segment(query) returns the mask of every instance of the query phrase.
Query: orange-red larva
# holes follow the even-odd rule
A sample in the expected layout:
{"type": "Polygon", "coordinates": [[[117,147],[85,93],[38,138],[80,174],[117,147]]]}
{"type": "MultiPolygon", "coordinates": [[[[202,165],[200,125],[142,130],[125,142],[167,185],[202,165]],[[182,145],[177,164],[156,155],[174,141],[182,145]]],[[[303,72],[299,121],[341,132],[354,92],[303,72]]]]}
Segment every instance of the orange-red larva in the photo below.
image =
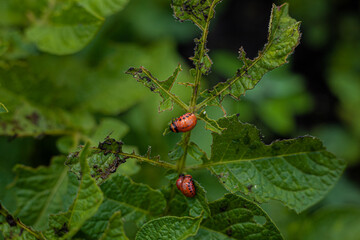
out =
{"type": "Polygon", "coordinates": [[[185,177],[182,173],[179,177],[179,178],[176,183],[177,186],[180,191],[187,197],[194,197],[196,194],[195,186],[191,175],[185,175],[185,177]]]}
{"type": "Polygon", "coordinates": [[[173,132],[186,132],[191,130],[195,127],[197,123],[197,119],[195,115],[192,113],[186,113],[173,121],[170,126],[170,130],[173,132]]]}
{"type": "Polygon", "coordinates": [[[184,178],[184,174],[180,174],[182,175],[179,175],[179,177],[176,183],[177,188],[181,191],[181,188],[182,182],[184,178]]]}

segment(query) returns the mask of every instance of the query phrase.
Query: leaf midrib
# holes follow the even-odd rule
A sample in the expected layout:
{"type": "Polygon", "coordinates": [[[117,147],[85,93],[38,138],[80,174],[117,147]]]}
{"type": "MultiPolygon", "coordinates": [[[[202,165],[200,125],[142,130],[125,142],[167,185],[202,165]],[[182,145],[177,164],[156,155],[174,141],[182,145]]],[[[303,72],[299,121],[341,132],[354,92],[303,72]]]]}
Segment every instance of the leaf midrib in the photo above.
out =
{"type": "Polygon", "coordinates": [[[59,177],[58,180],[55,185],[52,189],[49,196],[46,201],[44,206],[35,221],[34,226],[38,226],[37,225],[42,217],[43,217],[50,204],[50,203],[53,199],[55,195],[58,191],[61,186],[62,183],[67,175],[67,170],[68,169],[64,168],[59,177]]]}
{"type": "Polygon", "coordinates": [[[322,153],[327,151],[325,150],[322,150],[318,151],[312,151],[300,152],[288,154],[283,154],[274,156],[264,157],[253,158],[243,159],[239,159],[224,161],[214,162],[201,165],[193,166],[197,168],[202,167],[209,167],[219,165],[223,165],[248,161],[264,160],[274,158],[288,157],[300,155],[306,155],[312,153],[322,153]]]}

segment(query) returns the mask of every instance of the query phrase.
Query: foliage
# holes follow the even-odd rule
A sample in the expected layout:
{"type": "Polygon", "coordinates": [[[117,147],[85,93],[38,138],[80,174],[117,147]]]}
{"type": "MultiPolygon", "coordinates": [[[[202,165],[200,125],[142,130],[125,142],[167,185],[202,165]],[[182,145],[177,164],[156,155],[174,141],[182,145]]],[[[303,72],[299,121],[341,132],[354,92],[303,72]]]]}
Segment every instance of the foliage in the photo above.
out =
{"type": "MultiPolygon", "coordinates": [[[[9,190],[16,197],[16,208],[8,210],[0,204],[0,228],[6,239],[266,239],[284,239],[279,230],[259,204],[275,199],[297,213],[301,213],[322,199],[338,180],[345,167],[345,162],[327,151],[320,140],[310,135],[264,144],[260,132],[255,126],[241,122],[238,115],[227,116],[225,102],[229,95],[237,102],[248,90],[252,90],[267,73],[285,64],[300,41],[300,23],[289,16],[287,4],[272,7],[266,44],[255,59],[248,58],[242,46],[239,51],[239,65],[228,79],[207,89],[201,88],[213,65],[207,46],[210,22],[215,16],[215,8],[222,0],[173,0],[171,5],[176,19],[193,23],[200,29],[201,37],[195,39],[194,56],[190,58],[193,65],[188,75],[173,54],[175,47],[165,41],[149,46],[125,43],[106,45],[100,53],[94,50],[102,47],[101,25],[106,30],[105,18],[112,22],[113,14],[123,9],[128,1],[124,0],[50,1],[25,1],[19,8],[16,1],[2,2],[3,11],[10,16],[2,23],[8,27],[0,30],[0,95],[4,104],[0,103],[0,135],[16,137],[56,137],[56,146],[63,155],[53,157],[50,166],[33,168],[19,164],[13,168],[16,178],[9,190]],[[146,88],[160,96],[159,113],[168,110],[194,113],[203,126],[212,133],[211,155],[195,141],[191,141],[191,132],[184,133],[167,158],[162,154],[154,157],[149,146],[142,156],[137,149],[121,141],[130,130],[134,136],[137,132],[154,131],[159,135],[163,124],[147,113],[148,109],[140,109],[141,118],[146,118],[146,125],[134,130],[127,126],[139,119],[139,115],[125,122],[118,120],[118,115],[128,111],[141,100],[153,101],[146,88]],[[223,191],[229,192],[217,200],[208,200],[208,187],[195,177],[196,196],[188,199],[176,189],[175,183],[179,174],[188,173],[196,174],[196,170],[203,170],[216,177],[223,191]],[[166,177],[162,188],[149,181],[137,182],[133,176],[140,168],[137,164],[141,165],[141,175],[153,167],[163,170],[158,177],[166,177]],[[214,106],[225,114],[217,120],[206,112],[214,106]],[[75,53],[84,50],[73,56],[55,56],[75,53]],[[190,87],[192,94],[184,93],[190,87]],[[189,165],[191,158],[195,163],[189,165]],[[89,62],[87,56],[93,56],[89,62]]],[[[351,212],[327,213],[337,214],[352,220],[351,212]]],[[[318,225],[328,224],[326,218],[320,215],[318,225]]],[[[304,223],[306,229],[313,227],[304,223]]],[[[313,233],[309,230],[309,240],[313,233]]]]}

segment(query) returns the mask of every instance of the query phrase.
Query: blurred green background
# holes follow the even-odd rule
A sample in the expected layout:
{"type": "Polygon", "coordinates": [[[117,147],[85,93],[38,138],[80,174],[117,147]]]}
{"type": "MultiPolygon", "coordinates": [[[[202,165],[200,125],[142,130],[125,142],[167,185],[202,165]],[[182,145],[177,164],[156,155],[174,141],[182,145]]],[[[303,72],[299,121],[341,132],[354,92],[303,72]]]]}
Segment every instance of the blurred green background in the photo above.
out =
{"type": "MultiPolygon", "coordinates": [[[[51,157],[68,153],[89,138],[95,143],[112,132],[112,137],[122,138],[129,150],[135,149],[143,155],[151,145],[153,155],[160,155],[161,159],[168,160],[168,154],[174,147],[180,136],[175,134],[161,135],[172,118],[184,113],[175,106],[174,111],[158,113],[159,97],[124,73],[130,67],[145,66],[158,79],[163,80],[170,76],[179,62],[183,65],[179,80],[183,82],[191,81],[188,70],[191,66],[188,57],[193,56],[194,40],[201,32],[189,22],[179,23],[173,18],[169,0],[130,0],[123,10],[108,17],[93,40],[81,51],[72,55],[58,56],[39,51],[28,39],[25,33],[31,8],[38,2],[28,0],[24,5],[9,1],[0,1],[0,100],[10,111],[0,116],[0,200],[9,210],[16,211],[16,203],[11,185],[14,180],[13,166],[19,163],[34,167],[49,164],[51,157]]],[[[261,131],[267,144],[278,138],[290,138],[307,134],[319,137],[330,151],[348,162],[348,166],[342,178],[326,198],[299,216],[274,201],[263,205],[286,239],[360,239],[360,124],[360,1],[350,0],[290,0],[290,15],[301,22],[302,40],[291,57],[288,64],[267,74],[253,90],[247,92],[239,103],[228,97],[223,103],[228,115],[239,113],[242,121],[255,124],[261,131]]],[[[249,1],[225,0],[217,7],[216,17],[211,24],[208,42],[209,54],[214,63],[211,73],[202,84],[205,89],[232,76],[240,64],[237,58],[238,47],[243,46],[249,57],[255,57],[266,42],[268,23],[272,2],[263,0],[249,1]]],[[[123,169],[137,182],[144,182],[158,189],[167,183],[164,170],[143,164],[140,168],[123,169]]],[[[208,190],[208,200],[214,200],[222,196],[225,191],[217,182],[216,178],[205,171],[198,171],[191,174],[208,190]]],[[[190,138],[210,155],[211,135],[200,122],[190,138]]],[[[176,84],[173,91],[185,101],[189,101],[190,89],[176,84]]],[[[224,114],[216,107],[207,107],[207,113],[214,118],[219,118],[224,114]]],[[[195,160],[189,159],[187,164],[196,164],[195,160]]]]}

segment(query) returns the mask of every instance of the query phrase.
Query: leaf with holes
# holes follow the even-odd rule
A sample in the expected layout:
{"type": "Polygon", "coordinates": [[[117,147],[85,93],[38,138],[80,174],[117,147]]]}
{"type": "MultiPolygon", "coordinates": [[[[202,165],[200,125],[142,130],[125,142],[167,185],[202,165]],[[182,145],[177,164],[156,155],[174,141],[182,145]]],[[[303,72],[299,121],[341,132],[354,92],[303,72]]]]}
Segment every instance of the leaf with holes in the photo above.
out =
{"type": "Polygon", "coordinates": [[[193,22],[196,26],[200,28],[203,33],[203,38],[199,39],[195,39],[195,43],[194,56],[190,58],[198,69],[200,69],[201,73],[205,75],[209,74],[212,65],[212,61],[208,55],[208,51],[209,51],[206,47],[206,36],[207,36],[210,23],[210,20],[214,17],[215,13],[215,7],[222,0],[212,0],[208,1],[200,0],[172,0],[172,6],[175,16],[178,20],[183,21],[189,20],[193,22]]]}
{"type": "Polygon", "coordinates": [[[6,208],[0,203],[0,228],[1,236],[8,240],[14,239],[19,240],[33,240],[40,239],[40,237],[41,233],[35,230],[30,227],[25,225],[17,218],[16,218],[10,214],[6,208]],[[27,231],[24,231],[24,227],[26,227],[27,231]],[[32,233],[28,232],[31,231],[32,233]]]}
{"type": "Polygon", "coordinates": [[[222,118],[218,120],[218,124],[222,127],[226,128],[221,135],[213,133],[213,143],[211,149],[211,156],[210,161],[202,166],[209,168],[212,172],[218,176],[219,180],[229,191],[234,193],[239,191],[247,194],[256,200],[262,202],[272,199],[278,200],[290,208],[298,212],[302,211],[319,201],[329,191],[339,178],[345,167],[345,162],[336,158],[335,156],[326,150],[321,141],[311,136],[299,137],[295,139],[276,141],[268,145],[264,144],[260,139],[259,132],[253,125],[241,123],[235,115],[228,118],[222,118]]]}
{"type": "Polygon", "coordinates": [[[205,0],[207,1],[201,0],[172,0],[171,5],[173,9],[175,17],[181,21],[185,21],[190,20],[203,31],[208,28],[208,24],[215,14],[215,6],[222,0],[205,0]]]}
{"type": "Polygon", "coordinates": [[[270,19],[268,41],[263,50],[259,53],[258,57],[253,60],[246,58],[243,48],[240,49],[240,59],[243,63],[243,67],[231,78],[224,82],[219,83],[211,90],[204,90],[201,94],[205,99],[197,106],[200,108],[209,105],[219,105],[227,94],[237,99],[248,90],[253,89],[256,85],[266,73],[286,63],[288,57],[299,43],[300,39],[300,30],[299,32],[300,23],[288,15],[288,4],[284,4],[280,6],[273,5],[272,11],[270,19]]]}
{"type": "Polygon", "coordinates": [[[225,129],[218,125],[217,121],[214,120],[208,117],[205,111],[202,111],[198,116],[199,119],[205,122],[205,129],[206,129],[218,134],[222,134],[220,133],[225,129]]]}
{"type": "Polygon", "coordinates": [[[152,75],[148,70],[142,67],[138,68],[132,68],[128,69],[126,73],[131,75],[139,82],[143,84],[152,91],[159,94],[163,99],[159,106],[159,112],[167,110],[172,110],[174,101],[176,103],[185,110],[189,109],[188,108],[185,103],[182,102],[178,97],[171,93],[171,89],[173,85],[176,80],[179,73],[182,70],[180,65],[178,65],[173,74],[168,79],[164,81],[160,81],[154,77],[152,75]]]}
{"type": "Polygon", "coordinates": [[[265,212],[256,204],[240,196],[232,194],[227,194],[221,199],[210,203],[209,206],[212,214],[202,222],[198,234],[190,239],[194,240],[197,239],[219,239],[223,240],[238,239],[244,240],[257,239],[262,239],[281,240],[283,239],[278,229],[265,212]]]}
{"type": "MultiPolygon", "coordinates": [[[[104,141],[99,143],[97,148],[93,148],[89,149],[87,156],[87,161],[90,167],[90,172],[91,176],[95,179],[98,184],[101,184],[105,180],[112,174],[115,173],[119,166],[120,166],[126,162],[127,158],[120,154],[123,153],[123,142],[119,141],[109,137],[106,137],[104,141]]],[[[81,166],[80,162],[79,151],[69,154],[66,165],[70,167],[70,171],[74,173],[80,178],[82,173],[81,172],[81,166]]]]}

